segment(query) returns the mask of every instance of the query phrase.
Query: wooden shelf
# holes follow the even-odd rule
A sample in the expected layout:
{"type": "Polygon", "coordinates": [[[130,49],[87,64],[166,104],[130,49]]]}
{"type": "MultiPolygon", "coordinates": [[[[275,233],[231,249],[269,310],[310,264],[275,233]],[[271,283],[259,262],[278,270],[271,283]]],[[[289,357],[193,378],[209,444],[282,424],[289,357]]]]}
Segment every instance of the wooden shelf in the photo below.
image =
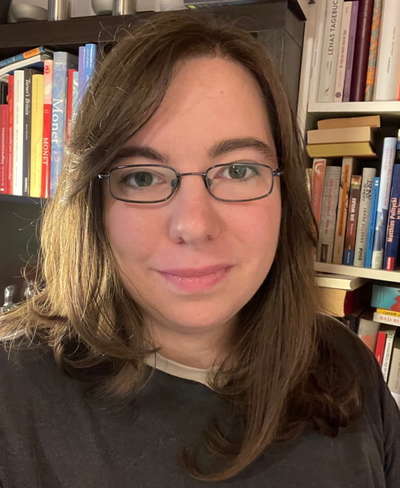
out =
{"type": "Polygon", "coordinates": [[[46,201],[45,199],[36,198],[32,197],[22,196],[3,194],[0,194],[0,206],[2,202],[4,202],[22,204],[27,204],[39,206],[43,207],[46,201]]]}
{"type": "Polygon", "coordinates": [[[333,264],[329,263],[315,262],[314,267],[315,271],[319,272],[339,274],[367,278],[373,280],[377,280],[390,282],[395,283],[400,283],[400,270],[394,271],[389,271],[378,269],[364,268],[352,266],[333,264]]]}

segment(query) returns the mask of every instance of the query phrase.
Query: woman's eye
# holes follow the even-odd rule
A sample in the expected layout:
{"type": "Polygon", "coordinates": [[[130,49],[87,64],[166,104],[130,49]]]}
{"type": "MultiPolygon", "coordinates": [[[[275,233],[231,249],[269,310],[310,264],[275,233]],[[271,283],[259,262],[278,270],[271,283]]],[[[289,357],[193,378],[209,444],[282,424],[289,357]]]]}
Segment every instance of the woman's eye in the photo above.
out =
{"type": "Polygon", "coordinates": [[[132,172],[126,175],[122,179],[122,183],[135,188],[140,187],[147,187],[159,183],[159,176],[154,173],[147,171],[135,171],[137,172],[132,172]]]}
{"type": "Polygon", "coordinates": [[[230,179],[247,179],[258,174],[257,169],[253,166],[246,164],[233,164],[223,169],[222,173],[222,177],[230,179]]]}

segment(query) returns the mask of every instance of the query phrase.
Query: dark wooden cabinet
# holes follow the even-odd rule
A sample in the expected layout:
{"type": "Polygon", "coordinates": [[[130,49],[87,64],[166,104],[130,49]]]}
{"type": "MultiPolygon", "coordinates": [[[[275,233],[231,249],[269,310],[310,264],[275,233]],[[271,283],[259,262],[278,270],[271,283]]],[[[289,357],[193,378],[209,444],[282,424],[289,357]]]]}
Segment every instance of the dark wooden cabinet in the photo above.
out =
{"type": "MultiPolygon", "coordinates": [[[[253,33],[264,45],[277,66],[287,90],[293,110],[296,110],[300,70],[303,34],[305,18],[296,1],[271,0],[264,3],[217,7],[206,9],[215,14],[232,20],[243,28],[253,33]]],[[[93,16],[54,22],[35,22],[0,25],[0,60],[31,48],[43,45],[55,50],[67,50],[76,54],[80,45],[91,42],[114,44],[117,31],[124,27],[134,27],[153,15],[163,15],[163,13],[144,12],[131,16],[93,16]]],[[[37,199],[0,195],[0,303],[6,285],[13,283],[18,285],[18,299],[22,298],[22,286],[21,269],[29,260],[33,261],[37,248],[37,231],[43,202],[37,199]]]]}

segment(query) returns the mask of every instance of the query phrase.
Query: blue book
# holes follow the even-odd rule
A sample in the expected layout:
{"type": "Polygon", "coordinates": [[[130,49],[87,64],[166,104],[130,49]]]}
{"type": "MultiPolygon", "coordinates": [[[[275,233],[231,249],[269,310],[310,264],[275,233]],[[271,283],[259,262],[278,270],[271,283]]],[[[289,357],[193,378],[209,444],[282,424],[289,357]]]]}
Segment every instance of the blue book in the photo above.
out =
{"type": "Polygon", "coordinates": [[[79,80],[78,84],[79,88],[78,103],[79,104],[83,97],[85,90],[85,61],[86,53],[85,46],[81,46],[79,47],[78,58],[78,71],[79,75],[78,76],[79,80]]]}
{"type": "Polygon", "coordinates": [[[395,164],[393,171],[391,190],[389,208],[384,257],[384,269],[389,270],[394,270],[396,266],[400,236],[400,164],[395,164]]]}
{"type": "Polygon", "coordinates": [[[79,71],[75,71],[73,74],[73,91],[72,98],[73,96],[72,103],[72,124],[74,125],[78,111],[79,99],[79,71]]]}
{"type": "Polygon", "coordinates": [[[52,55],[53,51],[42,46],[38,47],[18,54],[5,59],[0,60],[0,68],[7,66],[19,61],[25,60],[31,58],[40,54],[45,54],[52,55]]]}
{"type": "Polygon", "coordinates": [[[89,85],[90,80],[92,76],[96,66],[97,50],[97,45],[93,43],[86,43],[85,46],[84,79],[85,79],[85,93],[89,85]]]}
{"type": "Polygon", "coordinates": [[[382,269],[384,253],[386,230],[388,211],[390,192],[394,161],[395,161],[397,140],[396,137],[385,137],[383,147],[381,167],[380,178],[381,178],[379,196],[378,201],[373,250],[371,267],[374,269],[382,269]]]}
{"type": "Polygon", "coordinates": [[[72,68],[76,69],[77,65],[77,56],[61,51],[54,52],[53,65],[53,78],[52,101],[52,120],[51,143],[51,158],[50,189],[50,196],[54,195],[59,177],[61,173],[64,155],[65,128],[66,122],[66,107],[67,85],[67,75],[68,69],[72,68]]]}
{"type": "Polygon", "coordinates": [[[369,218],[366,244],[364,262],[364,267],[371,268],[373,247],[375,230],[376,220],[376,215],[379,193],[380,181],[380,177],[374,177],[373,185],[372,189],[371,198],[371,205],[369,218]]]}

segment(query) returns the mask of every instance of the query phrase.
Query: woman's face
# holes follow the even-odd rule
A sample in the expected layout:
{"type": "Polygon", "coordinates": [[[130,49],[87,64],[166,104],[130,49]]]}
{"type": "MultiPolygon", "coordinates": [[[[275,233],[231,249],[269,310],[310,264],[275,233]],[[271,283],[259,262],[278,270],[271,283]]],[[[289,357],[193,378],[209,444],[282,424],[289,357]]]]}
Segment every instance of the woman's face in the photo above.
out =
{"type": "MultiPolygon", "coordinates": [[[[266,198],[248,202],[224,202],[213,199],[206,190],[202,177],[192,175],[183,177],[180,189],[170,201],[156,204],[134,204],[113,199],[105,184],[104,199],[104,225],[125,287],[137,303],[142,307],[146,322],[184,333],[221,328],[233,323],[237,313],[252,297],[265,279],[273,262],[277,246],[281,216],[281,206],[279,177],[275,177],[273,192],[266,198]]],[[[260,89],[253,77],[240,64],[218,57],[199,57],[179,64],[163,101],[154,115],[127,143],[125,147],[135,147],[135,156],[118,158],[114,164],[167,164],[180,172],[202,172],[212,165],[240,160],[249,160],[277,167],[274,143],[260,89]],[[266,150],[260,150],[260,144],[250,145],[249,140],[262,141],[266,150]],[[150,148],[154,154],[146,153],[142,148],[150,148]],[[219,154],[213,154],[217,146],[221,145],[219,154]],[[220,145],[232,140],[233,144],[220,145]],[[239,139],[249,139],[245,143],[239,139]]]]}

